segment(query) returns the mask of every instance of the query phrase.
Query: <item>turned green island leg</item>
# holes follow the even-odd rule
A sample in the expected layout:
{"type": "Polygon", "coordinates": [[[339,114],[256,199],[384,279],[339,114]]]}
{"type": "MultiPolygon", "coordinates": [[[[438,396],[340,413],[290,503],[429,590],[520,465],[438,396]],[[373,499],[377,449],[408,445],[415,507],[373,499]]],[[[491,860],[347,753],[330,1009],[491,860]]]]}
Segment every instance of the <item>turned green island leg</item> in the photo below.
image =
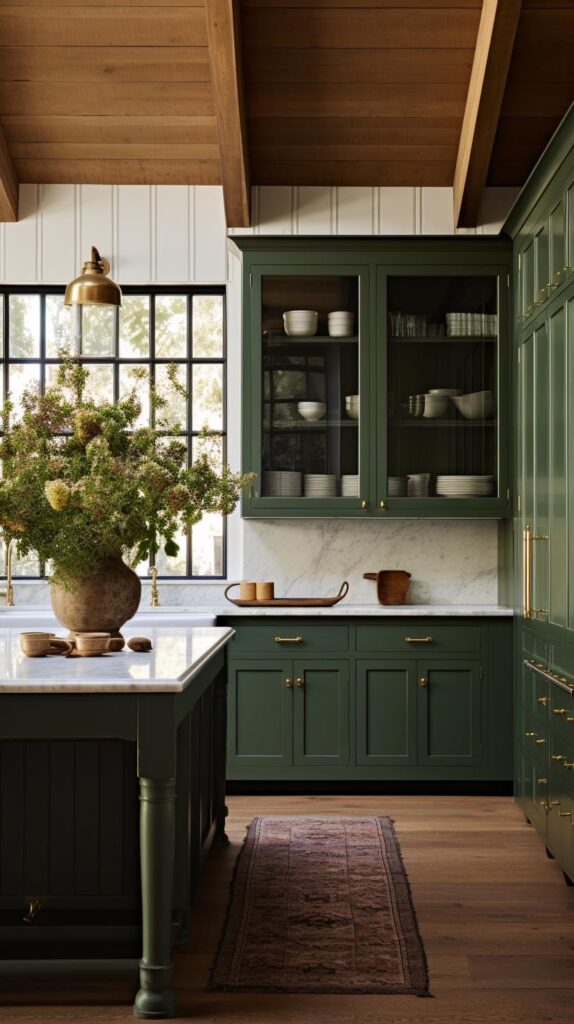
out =
{"type": "Polygon", "coordinates": [[[142,908],[142,958],[140,962],[140,986],[134,1002],[134,1016],[143,1019],[172,1018],[175,1014],[175,995],[172,983],[172,917],[175,847],[176,789],[175,767],[176,763],[176,728],[173,702],[169,697],[156,699],[152,704],[146,697],[140,699],[138,711],[138,773],[140,781],[140,841],[142,908]]]}

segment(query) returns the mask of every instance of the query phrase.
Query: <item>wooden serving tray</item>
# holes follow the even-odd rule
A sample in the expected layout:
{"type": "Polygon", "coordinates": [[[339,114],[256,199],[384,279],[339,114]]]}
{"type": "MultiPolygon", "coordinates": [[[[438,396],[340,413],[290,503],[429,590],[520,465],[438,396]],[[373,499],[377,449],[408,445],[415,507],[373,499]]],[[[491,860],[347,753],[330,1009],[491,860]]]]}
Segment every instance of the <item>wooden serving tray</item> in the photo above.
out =
{"type": "Polygon", "coordinates": [[[332,607],[341,601],[347,594],[349,590],[349,585],[347,581],[343,581],[339,592],[336,596],[321,598],[277,598],[266,600],[248,600],[234,599],[228,596],[228,592],[234,587],[240,585],[237,583],[230,584],[225,590],[224,595],[229,602],[239,607],[259,607],[263,608],[280,607],[332,607]]]}

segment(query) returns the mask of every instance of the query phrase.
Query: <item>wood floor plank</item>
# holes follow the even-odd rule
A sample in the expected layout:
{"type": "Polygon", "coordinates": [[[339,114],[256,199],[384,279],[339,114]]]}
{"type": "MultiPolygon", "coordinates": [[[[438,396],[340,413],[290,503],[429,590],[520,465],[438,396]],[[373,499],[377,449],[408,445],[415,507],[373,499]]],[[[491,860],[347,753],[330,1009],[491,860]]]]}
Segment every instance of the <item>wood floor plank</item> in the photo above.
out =
{"type": "MultiPolygon", "coordinates": [[[[174,957],[180,1021],[193,1019],[196,1024],[530,1024],[571,1024],[574,1014],[574,889],[566,887],[557,863],[546,858],[542,845],[511,799],[470,797],[256,797],[229,797],[231,847],[211,853],[191,921],[190,939],[174,957]],[[283,995],[205,992],[207,978],[227,905],[230,877],[250,819],[261,814],[310,814],[387,815],[394,818],[429,963],[433,1000],[408,996],[361,996],[283,995]]],[[[133,983],[117,980],[84,986],[76,981],[19,982],[19,987],[4,980],[0,989],[0,1017],[3,1024],[125,1024],[132,1019],[133,983]]]]}

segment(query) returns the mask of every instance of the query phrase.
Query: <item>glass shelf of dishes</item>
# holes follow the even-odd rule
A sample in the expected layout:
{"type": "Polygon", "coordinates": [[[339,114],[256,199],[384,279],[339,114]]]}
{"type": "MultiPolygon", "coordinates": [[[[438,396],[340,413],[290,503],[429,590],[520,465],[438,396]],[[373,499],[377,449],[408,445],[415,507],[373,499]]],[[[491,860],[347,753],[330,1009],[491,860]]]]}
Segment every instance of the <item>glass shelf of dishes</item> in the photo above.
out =
{"type": "Polygon", "coordinates": [[[496,276],[460,275],[452,276],[390,276],[388,280],[387,367],[388,395],[387,422],[387,492],[389,497],[427,498],[484,498],[498,495],[498,305],[496,276]]]}
{"type": "Polygon", "coordinates": [[[315,500],[315,504],[335,498],[358,498],[360,491],[359,458],[360,398],[359,289],[356,275],[264,275],[261,282],[262,385],[260,497],[315,500]]]}

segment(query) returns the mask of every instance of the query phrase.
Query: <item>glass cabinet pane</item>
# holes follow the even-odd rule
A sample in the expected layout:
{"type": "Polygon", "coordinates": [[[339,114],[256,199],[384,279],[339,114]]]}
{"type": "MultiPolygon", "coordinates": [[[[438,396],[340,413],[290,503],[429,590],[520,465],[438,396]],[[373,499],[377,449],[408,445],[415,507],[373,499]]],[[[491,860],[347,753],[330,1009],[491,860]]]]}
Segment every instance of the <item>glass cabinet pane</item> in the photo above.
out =
{"type": "Polygon", "coordinates": [[[388,278],[388,411],[387,493],[389,497],[461,499],[496,497],[498,493],[498,293],[496,276],[394,276],[388,278]]]}
{"type": "Polygon", "coordinates": [[[359,440],[360,404],[359,391],[358,280],[356,276],[287,275],[262,277],[261,310],[262,352],[261,497],[313,499],[359,498],[359,440]]]}

